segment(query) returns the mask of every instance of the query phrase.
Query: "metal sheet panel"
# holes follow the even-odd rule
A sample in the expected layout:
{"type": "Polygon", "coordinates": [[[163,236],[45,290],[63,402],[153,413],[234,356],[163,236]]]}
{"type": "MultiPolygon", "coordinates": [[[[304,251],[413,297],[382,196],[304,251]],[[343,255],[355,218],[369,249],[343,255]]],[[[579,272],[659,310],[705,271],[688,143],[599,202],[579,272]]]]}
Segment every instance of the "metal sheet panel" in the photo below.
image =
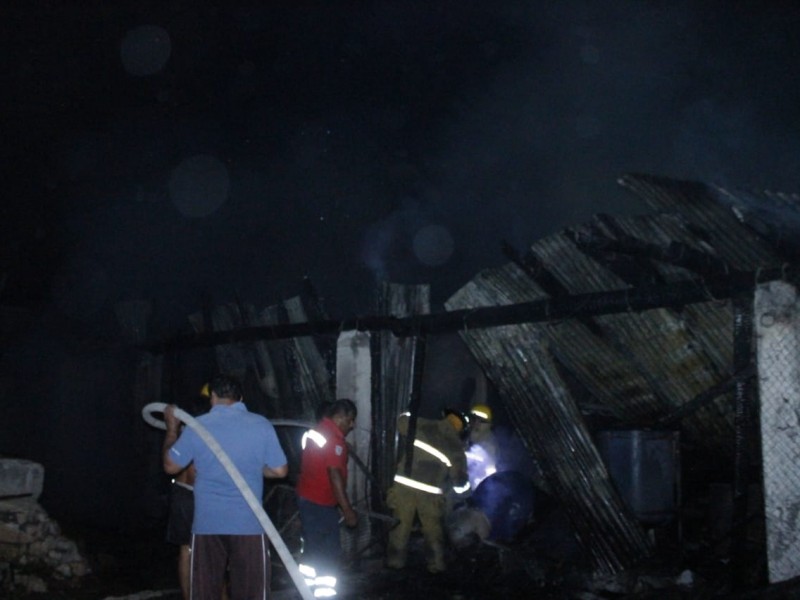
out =
{"type": "MultiPolygon", "coordinates": [[[[462,336],[475,357],[504,398],[504,405],[526,446],[542,467],[550,489],[564,506],[583,546],[599,571],[613,573],[631,566],[651,552],[649,541],[616,492],[575,401],[570,395],[548,350],[547,335],[542,325],[524,324],[462,332],[462,336]]],[[[544,292],[522,271],[513,264],[496,269],[484,271],[446,302],[448,310],[513,303],[540,297],[544,292]]]]}
{"type": "MultiPolygon", "coordinates": [[[[723,377],[705,354],[680,314],[670,309],[658,309],[634,313],[602,316],[594,319],[602,331],[602,341],[623,358],[628,369],[632,369],[646,382],[649,393],[649,415],[653,417],[671,411],[721,381],[723,377]]],[[[538,241],[530,249],[571,294],[575,294],[624,289],[630,286],[579,250],[568,236],[559,234],[538,241]]],[[[703,410],[711,414],[693,413],[684,422],[687,435],[714,451],[729,451],[732,438],[732,419],[719,406],[713,404],[703,410]]],[[[584,338],[561,338],[561,344],[555,352],[579,354],[589,347],[584,338]]],[[[591,363],[583,358],[574,362],[580,366],[575,374],[586,382],[589,378],[584,371],[591,363]]],[[[612,398],[613,403],[622,403],[618,410],[623,409],[627,398],[612,398]]],[[[644,397],[639,395],[635,404],[639,408],[644,397]]]]}

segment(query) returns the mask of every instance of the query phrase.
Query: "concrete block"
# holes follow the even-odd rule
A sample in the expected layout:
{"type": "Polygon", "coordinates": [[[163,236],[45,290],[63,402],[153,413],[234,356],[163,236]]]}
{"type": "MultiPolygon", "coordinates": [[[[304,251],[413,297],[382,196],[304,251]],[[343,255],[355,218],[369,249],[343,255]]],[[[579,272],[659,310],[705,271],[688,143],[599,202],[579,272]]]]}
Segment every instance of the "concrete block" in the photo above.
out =
{"type": "Polygon", "coordinates": [[[43,490],[44,476],[44,468],[41,464],[31,461],[19,459],[0,458],[0,499],[25,496],[29,496],[34,500],[38,500],[43,490]]]}

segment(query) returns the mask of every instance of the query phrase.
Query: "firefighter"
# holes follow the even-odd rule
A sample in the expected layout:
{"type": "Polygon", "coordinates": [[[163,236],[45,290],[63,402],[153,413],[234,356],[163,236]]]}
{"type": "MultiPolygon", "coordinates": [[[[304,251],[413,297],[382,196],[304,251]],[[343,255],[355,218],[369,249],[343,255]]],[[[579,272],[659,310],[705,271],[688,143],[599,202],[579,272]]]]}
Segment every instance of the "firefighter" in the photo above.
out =
{"type": "MultiPolygon", "coordinates": [[[[407,556],[407,548],[415,517],[419,518],[427,552],[427,568],[430,573],[442,573],[445,569],[443,522],[447,495],[451,488],[462,488],[468,484],[464,448],[460,435],[466,431],[467,418],[459,411],[447,410],[440,420],[417,418],[410,469],[407,469],[405,444],[401,443],[401,455],[394,481],[387,494],[387,504],[399,522],[389,533],[387,552],[387,566],[395,570],[405,567],[407,556]]],[[[404,437],[408,435],[410,415],[406,413],[398,418],[397,429],[399,434],[404,437]]]]}
{"type": "Polygon", "coordinates": [[[499,459],[499,445],[496,437],[492,429],[492,411],[489,406],[482,404],[476,404],[470,409],[469,416],[470,429],[467,455],[471,486],[473,491],[482,480],[496,472],[499,459]]]}
{"type": "Polygon", "coordinates": [[[480,444],[490,455],[496,458],[497,454],[497,442],[492,431],[492,411],[489,406],[481,404],[476,404],[470,410],[469,416],[470,426],[470,444],[480,444]]]}

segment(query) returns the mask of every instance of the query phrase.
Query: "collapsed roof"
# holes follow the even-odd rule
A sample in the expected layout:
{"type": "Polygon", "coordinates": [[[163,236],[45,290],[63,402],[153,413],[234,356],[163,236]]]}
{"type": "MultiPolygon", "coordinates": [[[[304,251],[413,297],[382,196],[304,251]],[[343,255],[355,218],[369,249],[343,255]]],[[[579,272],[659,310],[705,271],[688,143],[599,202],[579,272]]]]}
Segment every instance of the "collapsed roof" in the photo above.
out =
{"type": "MultiPolygon", "coordinates": [[[[733,306],[729,298],[717,299],[710,292],[706,301],[679,307],[594,316],[579,315],[550,321],[462,331],[462,337],[499,392],[513,424],[542,468],[548,487],[563,504],[582,543],[599,571],[616,572],[652,553],[649,540],[617,494],[596,447],[587,418],[598,413],[609,427],[646,427],[663,423],[679,424],[683,439],[694,447],[698,456],[732,465],[734,449],[734,400],[725,385],[734,377],[733,306]]],[[[446,301],[448,311],[521,303],[550,298],[555,304],[560,296],[626,290],[643,284],[666,283],[724,275],[733,271],[755,272],[784,265],[795,254],[787,228],[799,215],[792,195],[737,193],[719,187],[641,175],[621,177],[620,184],[640,197],[655,212],[641,216],[621,218],[597,215],[592,222],[564,230],[535,242],[524,256],[513,256],[509,264],[483,271],[446,301]],[[788,210],[792,219],[777,218],[779,210],[788,210]]]]}

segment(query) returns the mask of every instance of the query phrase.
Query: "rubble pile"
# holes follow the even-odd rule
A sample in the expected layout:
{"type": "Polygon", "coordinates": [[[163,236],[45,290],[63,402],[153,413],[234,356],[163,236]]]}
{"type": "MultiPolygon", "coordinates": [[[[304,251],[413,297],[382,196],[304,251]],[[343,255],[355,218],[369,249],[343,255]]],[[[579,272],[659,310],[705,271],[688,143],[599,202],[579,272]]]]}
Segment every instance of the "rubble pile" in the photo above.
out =
{"type": "Polygon", "coordinates": [[[0,459],[0,593],[17,592],[47,592],[48,581],[55,580],[62,582],[75,581],[86,575],[90,570],[87,561],[81,556],[75,543],[62,535],[60,527],[37,501],[41,493],[44,471],[42,465],[29,461],[13,459],[0,459]]]}

